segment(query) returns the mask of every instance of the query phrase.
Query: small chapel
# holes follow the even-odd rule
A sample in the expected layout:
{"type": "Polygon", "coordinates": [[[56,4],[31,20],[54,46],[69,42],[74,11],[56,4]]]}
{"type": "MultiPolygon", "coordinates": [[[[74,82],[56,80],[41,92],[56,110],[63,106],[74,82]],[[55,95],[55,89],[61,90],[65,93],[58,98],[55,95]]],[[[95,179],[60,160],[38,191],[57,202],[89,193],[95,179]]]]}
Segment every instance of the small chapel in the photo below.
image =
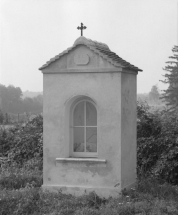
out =
{"type": "Polygon", "coordinates": [[[136,119],[137,100],[136,96],[137,86],[137,73],[142,70],[135,66],[124,60],[110,49],[106,44],[88,39],[83,36],[83,30],[87,28],[81,23],[81,27],[77,27],[81,32],[81,36],[77,38],[72,46],[48,61],[48,62],[38,69],[43,72],[43,189],[47,189],[53,191],[61,190],[62,192],[72,194],[77,196],[94,191],[97,194],[102,197],[117,196],[120,191],[125,188],[129,188],[135,185],[136,181],[136,119]]]}

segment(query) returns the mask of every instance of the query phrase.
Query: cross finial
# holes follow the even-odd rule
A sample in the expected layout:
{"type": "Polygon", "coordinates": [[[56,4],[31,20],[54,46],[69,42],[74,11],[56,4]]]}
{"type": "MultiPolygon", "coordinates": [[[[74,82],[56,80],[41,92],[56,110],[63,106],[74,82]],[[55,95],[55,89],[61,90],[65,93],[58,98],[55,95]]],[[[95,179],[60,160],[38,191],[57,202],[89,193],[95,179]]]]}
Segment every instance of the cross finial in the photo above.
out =
{"type": "Polygon", "coordinates": [[[78,26],[77,29],[80,30],[81,30],[81,36],[83,36],[83,30],[87,28],[85,25],[84,27],[82,22],[81,25],[81,27],[78,26]]]}

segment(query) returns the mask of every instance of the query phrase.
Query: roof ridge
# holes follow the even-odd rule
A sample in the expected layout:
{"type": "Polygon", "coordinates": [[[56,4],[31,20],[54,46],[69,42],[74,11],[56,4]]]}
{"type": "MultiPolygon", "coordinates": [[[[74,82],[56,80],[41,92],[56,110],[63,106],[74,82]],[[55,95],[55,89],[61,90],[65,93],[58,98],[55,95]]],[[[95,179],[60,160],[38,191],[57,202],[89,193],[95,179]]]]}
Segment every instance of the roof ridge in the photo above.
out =
{"type": "Polygon", "coordinates": [[[95,40],[93,40],[83,37],[85,36],[80,36],[82,37],[77,38],[74,43],[74,46],[77,45],[81,44],[90,45],[97,47],[98,46],[104,48],[104,50],[110,50],[108,46],[104,43],[99,42],[95,40]]]}
{"type": "Polygon", "coordinates": [[[60,58],[62,56],[66,54],[74,48],[79,45],[85,45],[93,51],[98,54],[112,64],[117,67],[120,66],[124,68],[125,68],[138,71],[142,71],[142,70],[126,61],[117,55],[116,53],[112,52],[106,44],[88,39],[82,36],[78,38],[77,38],[74,43],[72,47],[70,47],[57,55],[45,63],[47,64],[45,64],[38,69],[41,70],[42,70],[53,62],[60,58]]]}

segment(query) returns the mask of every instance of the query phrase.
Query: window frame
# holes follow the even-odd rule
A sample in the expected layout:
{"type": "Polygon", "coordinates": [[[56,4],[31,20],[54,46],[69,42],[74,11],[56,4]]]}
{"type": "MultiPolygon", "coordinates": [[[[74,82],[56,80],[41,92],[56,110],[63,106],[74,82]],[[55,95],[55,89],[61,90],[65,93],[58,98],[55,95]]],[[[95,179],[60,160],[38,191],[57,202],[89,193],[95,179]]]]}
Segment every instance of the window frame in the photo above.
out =
{"type": "Polygon", "coordinates": [[[98,157],[98,131],[97,118],[96,121],[96,126],[87,126],[86,123],[86,102],[93,104],[96,109],[96,115],[97,113],[97,108],[95,103],[91,100],[87,98],[81,98],[73,103],[71,113],[71,127],[70,125],[71,131],[70,133],[71,137],[71,145],[70,149],[71,153],[71,157],[78,157],[89,158],[98,157]],[[97,132],[97,151],[95,152],[74,152],[74,127],[83,127],[84,129],[84,138],[85,142],[84,145],[86,148],[86,128],[88,127],[92,127],[96,128],[97,132]],[[84,126],[74,126],[74,111],[76,106],[83,101],[84,103],[84,126]]]}

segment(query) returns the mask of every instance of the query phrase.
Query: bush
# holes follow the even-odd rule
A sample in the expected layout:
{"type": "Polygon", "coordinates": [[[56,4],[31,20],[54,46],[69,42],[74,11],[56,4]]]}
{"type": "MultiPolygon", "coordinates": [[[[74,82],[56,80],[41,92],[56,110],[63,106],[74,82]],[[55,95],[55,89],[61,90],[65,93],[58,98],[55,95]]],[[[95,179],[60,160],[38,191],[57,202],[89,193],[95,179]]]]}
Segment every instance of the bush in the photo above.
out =
{"type": "Polygon", "coordinates": [[[14,147],[14,136],[17,129],[18,128],[12,128],[8,129],[4,127],[1,126],[0,129],[0,156],[3,157],[7,157],[8,155],[9,150],[14,147]]]}
{"type": "Polygon", "coordinates": [[[152,113],[149,110],[149,106],[142,103],[140,105],[138,102],[138,112],[137,147],[137,168],[139,177],[143,175],[147,176],[152,175],[156,177],[164,180],[173,184],[178,184],[178,116],[168,113],[165,111],[156,111],[152,113]]]}
{"type": "Polygon", "coordinates": [[[10,164],[7,162],[1,166],[0,173],[0,189],[18,189],[26,187],[41,187],[42,183],[42,172],[39,168],[41,161],[37,161],[36,159],[33,159],[29,161],[25,163],[24,163],[23,167],[21,167],[16,163],[10,164]]]}
{"type": "Polygon", "coordinates": [[[160,115],[161,117],[161,112],[157,111],[151,112],[151,109],[146,102],[139,102],[138,100],[137,105],[137,138],[147,138],[153,136],[155,137],[161,133],[161,120],[160,115]]]}
{"type": "Polygon", "coordinates": [[[26,125],[22,126],[17,125],[12,128],[7,129],[3,128],[0,131],[0,144],[1,156],[8,158],[6,159],[1,159],[0,167],[0,189],[18,189],[23,188],[27,186],[32,187],[40,187],[42,184],[42,178],[43,156],[42,143],[43,125],[43,121],[42,116],[39,115],[29,121],[26,125]]]}
{"type": "Polygon", "coordinates": [[[25,189],[9,191],[4,190],[1,193],[0,198],[1,196],[0,203],[1,207],[0,208],[0,214],[5,215],[11,215],[16,214],[21,215],[34,214],[34,212],[37,214],[39,214],[39,210],[38,203],[40,197],[38,188],[34,188],[32,189],[25,189]]]}
{"type": "Polygon", "coordinates": [[[43,156],[43,119],[41,115],[39,115],[28,122],[23,126],[18,126],[18,125],[12,128],[8,129],[1,129],[0,134],[0,148],[2,155],[0,156],[8,156],[10,160],[11,161],[23,165],[23,163],[36,157],[42,158],[43,156]]]}

